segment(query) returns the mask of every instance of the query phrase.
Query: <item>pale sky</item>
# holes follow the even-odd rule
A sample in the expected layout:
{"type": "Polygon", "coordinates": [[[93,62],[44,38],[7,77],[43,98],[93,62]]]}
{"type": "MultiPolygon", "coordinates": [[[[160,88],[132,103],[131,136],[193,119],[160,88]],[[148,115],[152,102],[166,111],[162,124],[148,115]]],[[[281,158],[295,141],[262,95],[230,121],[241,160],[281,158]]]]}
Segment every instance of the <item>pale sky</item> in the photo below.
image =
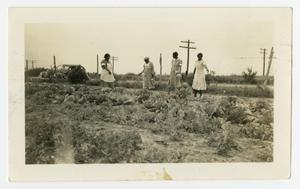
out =
{"type": "Polygon", "coordinates": [[[123,8],[107,9],[96,11],[98,22],[91,22],[53,23],[31,23],[25,25],[25,58],[31,60],[36,60],[35,67],[49,67],[53,64],[53,55],[55,55],[57,64],[81,64],[90,72],[96,72],[96,55],[99,54],[101,60],[104,54],[108,53],[119,58],[115,65],[115,73],[137,73],[141,71],[144,57],[149,56],[155,67],[155,71],[159,74],[159,54],[162,53],[163,59],[163,73],[169,73],[172,56],[172,52],[177,51],[179,54],[179,58],[183,60],[183,73],[186,69],[187,50],[178,47],[183,44],[179,41],[190,39],[196,43],[191,46],[198,48],[190,52],[190,72],[192,72],[197,53],[202,52],[205,60],[210,70],[214,70],[218,75],[241,74],[247,67],[251,67],[261,75],[262,71],[262,55],[259,48],[265,48],[269,50],[274,46],[275,57],[270,74],[274,73],[274,64],[283,63],[291,60],[291,10],[287,8],[258,8],[236,8],[232,9],[216,8],[187,8],[183,9],[175,8],[139,8],[129,9],[123,8]]]}

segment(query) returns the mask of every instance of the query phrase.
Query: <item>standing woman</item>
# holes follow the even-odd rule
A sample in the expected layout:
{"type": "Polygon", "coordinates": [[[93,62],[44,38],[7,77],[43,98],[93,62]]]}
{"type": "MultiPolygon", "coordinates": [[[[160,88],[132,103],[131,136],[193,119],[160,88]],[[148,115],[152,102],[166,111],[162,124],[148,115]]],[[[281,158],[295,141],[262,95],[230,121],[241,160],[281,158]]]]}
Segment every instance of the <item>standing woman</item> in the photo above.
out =
{"type": "Polygon", "coordinates": [[[114,83],[115,79],[113,74],[112,71],[112,65],[110,61],[109,62],[110,56],[107,52],[104,56],[104,58],[101,62],[102,71],[101,74],[100,79],[106,83],[110,88],[114,88],[114,83]]]}
{"type": "Polygon", "coordinates": [[[144,63],[142,72],[140,73],[139,74],[139,75],[143,74],[143,89],[154,89],[154,84],[153,86],[152,80],[155,74],[154,70],[154,66],[152,62],[151,63],[148,57],[145,57],[144,59],[145,63],[144,63]]]}
{"type": "Polygon", "coordinates": [[[205,63],[202,59],[203,55],[204,54],[200,53],[197,55],[198,59],[195,63],[195,68],[193,74],[193,82],[192,86],[195,98],[196,97],[198,92],[200,94],[200,98],[202,96],[202,92],[207,89],[206,85],[205,76],[205,69],[208,73],[209,71],[205,63]]]}
{"type": "Polygon", "coordinates": [[[181,87],[181,81],[182,77],[181,73],[182,59],[181,61],[178,57],[178,53],[176,52],[174,52],[173,55],[173,60],[171,62],[171,70],[169,82],[169,91],[172,90],[177,89],[181,87]]]}

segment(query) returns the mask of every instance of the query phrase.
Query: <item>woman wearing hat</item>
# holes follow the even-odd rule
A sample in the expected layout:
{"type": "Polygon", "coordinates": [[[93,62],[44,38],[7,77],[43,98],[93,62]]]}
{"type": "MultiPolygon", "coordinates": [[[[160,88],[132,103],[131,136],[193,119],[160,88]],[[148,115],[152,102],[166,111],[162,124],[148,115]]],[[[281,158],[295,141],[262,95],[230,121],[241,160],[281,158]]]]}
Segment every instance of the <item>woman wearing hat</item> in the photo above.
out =
{"type": "Polygon", "coordinates": [[[139,75],[143,74],[143,88],[146,89],[154,89],[154,86],[152,80],[155,74],[154,70],[154,66],[152,62],[151,63],[148,57],[145,57],[144,60],[145,62],[143,66],[143,70],[139,75]]]}
{"type": "Polygon", "coordinates": [[[102,71],[101,74],[100,79],[106,83],[107,83],[108,86],[112,88],[114,87],[114,83],[115,79],[113,74],[112,71],[112,65],[109,59],[110,59],[110,56],[107,52],[104,56],[104,58],[101,62],[102,71]]]}

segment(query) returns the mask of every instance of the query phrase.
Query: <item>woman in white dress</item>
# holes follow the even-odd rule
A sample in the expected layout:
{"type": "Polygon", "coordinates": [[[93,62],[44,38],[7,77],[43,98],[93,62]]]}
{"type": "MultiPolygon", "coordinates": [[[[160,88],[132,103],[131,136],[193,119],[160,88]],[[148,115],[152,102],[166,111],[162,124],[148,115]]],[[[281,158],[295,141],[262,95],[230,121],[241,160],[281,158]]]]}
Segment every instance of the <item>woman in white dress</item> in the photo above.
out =
{"type": "Polygon", "coordinates": [[[143,89],[153,89],[155,88],[153,83],[153,79],[155,74],[154,70],[154,66],[152,62],[149,61],[151,60],[147,57],[144,58],[145,63],[144,63],[142,72],[137,75],[139,75],[143,74],[143,89]]]}
{"type": "Polygon", "coordinates": [[[181,73],[182,59],[181,61],[178,57],[178,53],[176,52],[174,52],[173,55],[173,60],[171,62],[171,70],[169,82],[169,91],[172,90],[180,88],[182,84],[181,83],[182,76],[181,73]]]}
{"type": "Polygon", "coordinates": [[[109,62],[110,56],[107,52],[104,56],[104,58],[101,62],[102,71],[101,74],[100,79],[106,83],[107,83],[108,86],[112,88],[114,87],[114,83],[115,79],[113,74],[112,71],[112,65],[110,61],[109,62]]]}
{"type": "Polygon", "coordinates": [[[200,97],[202,96],[202,92],[207,89],[206,85],[205,74],[205,69],[208,73],[209,71],[205,63],[202,59],[203,55],[204,54],[200,53],[197,55],[198,59],[195,63],[195,65],[192,88],[193,88],[194,96],[197,97],[197,93],[201,94],[200,95],[200,97]]]}

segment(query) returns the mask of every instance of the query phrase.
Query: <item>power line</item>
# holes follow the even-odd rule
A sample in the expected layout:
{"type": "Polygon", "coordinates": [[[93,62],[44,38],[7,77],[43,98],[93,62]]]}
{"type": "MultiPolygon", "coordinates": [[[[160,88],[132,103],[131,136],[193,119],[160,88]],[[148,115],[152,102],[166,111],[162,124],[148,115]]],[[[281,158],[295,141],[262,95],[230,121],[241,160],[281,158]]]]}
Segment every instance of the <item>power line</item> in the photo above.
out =
{"type": "Polygon", "coordinates": [[[265,67],[266,53],[266,48],[262,48],[260,49],[261,51],[259,52],[263,54],[263,72],[262,72],[264,77],[265,73],[265,67]]]}
{"type": "Polygon", "coordinates": [[[186,48],[187,50],[187,66],[186,75],[188,75],[189,67],[189,53],[190,49],[196,49],[196,47],[191,47],[190,44],[193,44],[196,43],[189,40],[187,41],[181,41],[181,43],[187,43],[187,46],[178,46],[181,48],[186,48]]]}
{"type": "Polygon", "coordinates": [[[234,58],[237,59],[260,59],[262,57],[236,57],[238,58],[234,58]]]}

